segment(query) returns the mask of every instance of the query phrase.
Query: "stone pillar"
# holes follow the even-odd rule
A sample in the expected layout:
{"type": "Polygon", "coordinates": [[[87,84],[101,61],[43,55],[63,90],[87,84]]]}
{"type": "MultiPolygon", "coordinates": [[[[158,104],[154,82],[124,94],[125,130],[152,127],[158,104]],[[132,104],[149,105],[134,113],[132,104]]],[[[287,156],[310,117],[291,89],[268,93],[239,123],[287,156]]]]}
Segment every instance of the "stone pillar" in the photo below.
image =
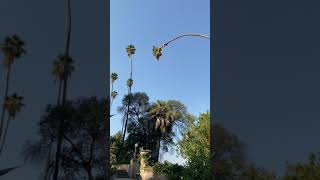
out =
{"type": "Polygon", "coordinates": [[[130,160],[129,175],[130,178],[136,178],[136,174],[139,173],[139,164],[138,159],[134,158],[130,160]]]}
{"type": "Polygon", "coordinates": [[[150,152],[152,151],[148,150],[141,150],[140,153],[140,175],[142,179],[143,180],[148,180],[152,178],[153,178],[153,168],[149,166],[149,162],[148,161],[150,157],[150,152]]]}

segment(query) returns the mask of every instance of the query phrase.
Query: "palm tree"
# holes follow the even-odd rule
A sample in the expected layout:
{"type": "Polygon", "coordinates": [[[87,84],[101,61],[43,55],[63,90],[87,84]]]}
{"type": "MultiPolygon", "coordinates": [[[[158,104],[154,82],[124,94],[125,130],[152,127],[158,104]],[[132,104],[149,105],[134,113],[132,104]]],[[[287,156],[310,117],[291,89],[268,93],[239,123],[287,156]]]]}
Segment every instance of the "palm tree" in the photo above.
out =
{"type": "Polygon", "coordinates": [[[159,47],[153,46],[152,52],[153,50],[153,55],[159,62],[161,55],[162,57],[162,53],[163,49],[171,43],[181,38],[186,37],[190,37],[188,36],[194,37],[198,37],[208,39],[210,39],[210,37],[206,35],[198,34],[184,34],[180,35],[172,39],[165,43],[164,43],[159,47]]]}
{"type": "Polygon", "coordinates": [[[110,97],[111,95],[110,109],[111,109],[113,102],[113,101],[116,97],[118,94],[117,92],[113,90],[113,87],[114,83],[118,78],[118,77],[117,73],[112,73],[111,76],[111,93],[110,97]]]}
{"type": "Polygon", "coordinates": [[[176,128],[178,129],[183,128],[186,123],[184,118],[186,114],[186,108],[181,102],[173,100],[165,101],[160,101],[158,100],[157,102],[151,105],[148,111],[148,115],[150,118],[158,135],[157,140],[156,150],[156,154],[155,159],[157,160],[159,159],[159,155],[161,143],[161,139],[170,136],[174,136],[175,134],[174,129],[176,128]]]}
{"type": "Polygon", "coordinates": [[[1,154],[5,144],[6,140],[7,133],[10,122],[15,118],[17,112],[20,112],[22,106],[24,106],[23,102],[22,104],[23,97],[21,96],[16,95],[18,94],[14,94],[6,98],[5,103],[5,108],[7,111],[9,115],[7,120],[6,125],[4,132],[3,138],[1,142],[0,149],[0,154],[1,154]]]}
{"type": "MultiPolygon", "coordinates": [[[[131,97],[131,91],[133,83],[132,75],[133,71],[133,66],[132,57],[135,53],[136,49],[135,49],[134,45],[130,44],[126,47],[126,51],[128,56],[130,60],[130,78],[127,80],[128,92],[129,97],[131,97]]],[[[128,122],[129,116],[129,109],[131,101],[130,99],[127,107],[126,118],[123,122],[122,135],[123,133],[122,140],[122,150],[124,146],[124,142],[127,129],[128,122]]]]}
{"type": "Polygon", "coordinates": [[[53,64],[53,69],[52,73],[55,77],[55,81],[59,80],[58,96],[57,100],[57,104],[60,105],[61,101],[60,103],[62,88],[62,83],[71,76],[72,71],[74,71],[74,67],[73,65],[74,61],[71,57],[60,54],[56,59],[53,64]]]}
{"type": "MultiPolygon", "coordinates": [[[[71,23],[72,25],[71,18],[71,0],[67,0],[67,24],[66,31],[67,29],[66,41],[65,52],[63,58],[61,58],[64,65],[65,66],[61,66],[61,71],[64,76],[63,77],[62,82],[60,81],[61,85],[63,82],[62,93],[62,106],[65,106],[66,104],[68,78],[70,74],[66,73],[71,71],[73,70],[72,65],[70,65],[73,61],[71,57],[69,55],[70,48],[71,34],[71,23]]],[[[63,134],[64,122],[63,117],[59,122],[58,138],[56,150],[55,161],[54,171],[53,176],[53,180],[57,180],[58,178],[59,169],[59,165],[61,157],[61,149],[63,138],[63,134]]],[[[59,90],[61,94],[61,91],[59,86],[59,90]]],[[[59,98],[57,102],[60,102],[59,98]]]]}
{"type": "Polygon", "coordinates": [[[17,35],[13,35],[5,38],[4,43],[1,45],[0,50],[0,54],[1,52],[4,56],[4,60],[3,62],[6,69],[7,70],[6,75],[5,93],[3,99],[4,103],[3,101],[1,116],[0,129],[0,138],[2,137],[5,114],[6,113],[5,108],[5,102],[8,96],[9,90],[9,85],[11,72],[12,64],[13,64],[15,59],[20,58],[24,53],[25,55],[26,51],[24,48],[25,44],[17,35]]]}

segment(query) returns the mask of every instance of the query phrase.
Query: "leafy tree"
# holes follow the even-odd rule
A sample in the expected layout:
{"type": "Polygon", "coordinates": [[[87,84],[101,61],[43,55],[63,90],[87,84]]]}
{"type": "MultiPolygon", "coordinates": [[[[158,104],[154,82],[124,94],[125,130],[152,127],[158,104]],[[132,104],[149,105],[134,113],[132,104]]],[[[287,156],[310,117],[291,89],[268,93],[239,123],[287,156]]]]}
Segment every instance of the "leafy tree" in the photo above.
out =
{"type": "Polygon", "coordinates": [[[287,167],[283,180],[313,180],[320,179],[320,165],[319,154],[318,156],[315,154],[310,154],[309,157],[308,161],[304,163],[288,164],[287,167]]]}
{"type": "Polygon", "coordinates": [[[162,175],[170,179],[171,180],[181,180],[183,178],[185,171],[184,166],[179,165],[177,164],[173,164],[167,161],[163,162],[165,163],[156,163],[153,167],[153,168],[155,175],[162,175]]]}
{"type": "Polygon", "coordinates": [[[255,166],[251,164],[252,165],[247,165],[244,167],[243,168],[240,174],[240,179],[243,180],[275,180],[276,178],[276,176],[268,171],[262,168],[258,168],[255,166]]]}
{"type": "Polygon", "coordinates": [[[179,153],[187,160],[187,162],[185,178],[194,179],[210,179],[211,173],[213,174],[215,180],[230,180],[239,178],[242,168],[244,167],[245,161],[243,154],[243,145],[237,137],[218,124],[214,124],[213,127],[214,144],[212,144],[214,151],[214,172],[211,172],[210,171],[210,127],[210,113],[206,113],[202,114],[197,118],[189,115],[188,121],[188,125],[186,130],[183,134],[182,140],[178,142],[179,153]]]}
{"type": "Polygon", "coordinates": [[[210,146],[209,142],[210,128],[210,113],[201,114],[197,120],[195,117],[189,116],[188,119],[188,127],[183,134],[182,140],[178,142],[178,146],[180,154],[187,160],[187,164],[185,174],[185,179],[197,179],[202,180],[209,179],[210,175],[210,146]]]}
{"type": "Polygon", "coordinates": [[[103,168],[105,164],[104,143],[104,136],[106,136],[104,129],[104,124],[105,110],[107,105],[106,100],[93,98],[80,99],[76,101],[69,102],[63,107],[50,105],[48,106],[45,114],[39,123],[39,129],[40,141],[28,143],[23,153],[28,161],[40,163],[44,163],[45,158],[49,155],[49,168],[46,168],[45,179],[51,175],[55,164],[55,157],[51,150],[51,146],[57,146],[59,135],[59,124],[58,120],[63,117],[65,119],[63,140],[66,142],[62,144],[61,159],[61,168],[64,175],[60,174],[59,177],[68,178],[79,179],[86,177],[90,180],[94,180],[94,177],[101,176],[105,173],[105,168],[103,168]]]}
{"type": "Polygon", "coordinates": [[[156,136],[153,138],[156,138],[156,143],[155,154],[152,158],[157,162],[159,158],[160,150],[162,141],[164,150],[167,151],[166,146],[167,148],[168,142],[172,142],[172,138],[176,136],[176,132],[180,131],[181,132],[183,131],[182,130],[185,126],[186,122],[185,121],[185,117],[187,113],[186,108],[181,102],[174,100],[164,101],[160,101],[158,100],[157,102],[152,104],[148,110],[148,118],[150,118],[150,120],[154,129],[156,136]]]}

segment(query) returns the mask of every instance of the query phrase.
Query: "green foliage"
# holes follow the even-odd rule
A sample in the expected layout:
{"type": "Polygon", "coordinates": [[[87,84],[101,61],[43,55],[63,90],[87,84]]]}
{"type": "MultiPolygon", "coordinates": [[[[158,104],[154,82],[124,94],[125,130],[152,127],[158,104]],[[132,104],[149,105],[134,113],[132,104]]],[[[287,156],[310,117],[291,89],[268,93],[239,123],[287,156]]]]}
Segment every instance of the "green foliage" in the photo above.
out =
{"type": "Polygon", "coordinates": [[[183,134],[182,140],[178,142],[179,151],[182,156],[187,160],[187,164],[185,174],[185,179],[192,179],[205,180],[209,179],[210,173],[210,143],[209,139],[210,131],[210,113],[200,114],[200,116],[198,119],[194,119],[194,117],[189,116],[189,126],[183,134]]]}
{"type": "Polygon", "coordinates": [[[318,156],[315,154],[310,154],[308,161],[305,163],[288,164],[287,167],[283,180],[315,180],[320,179],[320,163],[319,156],[318,156]]]}
{"type": "Polygon", "coordinates": [[[275,180],[276,178],[276,176],[272,173],[271,173],[266,170],[261,168],[257,168],[256,166],[252,165],[248,165],[244,167],[243,168],[240,174],[240,179],[243,180],[275,180]]]}
{"type": "Polygon", "coordinates": [[[163,163],[156,163],[153,167],[154,173],[157,175],[162,175],[167,177],[171,180],[179,180],[184,179],[183,177],[185,172],[184,172],[185,170],[183,166],[177,164],[173,164],[166,161],[163,163]]]}
{"type": "Polygon", "coordinates": [[[63,138],[63,143],[61,155],[61,169],[65,172],[63,176],[68,177],[73,177],[73,179],[80,179],[80,177],[91,173],[94,177],[104,174],[106,158],[105,149],[105,143],[104,139],[106,134],[104,126],[105,114],[105,109],[108,107],[106,99],[99,99],[95,97],[88,98],[82,98],[74,101],[70,101],[64,106],[47,105],[47,108],[38,125],[40,137],[38,141],[27,143],[22,153],[25,157],[25,160],[29,160],[36,163],[41,163],[48,162],[48,173],[54,168],[54,159],[53,148],[56,146],[59,134],[59,119],[64,118],[65,124],[62,130],[63,138]]]}

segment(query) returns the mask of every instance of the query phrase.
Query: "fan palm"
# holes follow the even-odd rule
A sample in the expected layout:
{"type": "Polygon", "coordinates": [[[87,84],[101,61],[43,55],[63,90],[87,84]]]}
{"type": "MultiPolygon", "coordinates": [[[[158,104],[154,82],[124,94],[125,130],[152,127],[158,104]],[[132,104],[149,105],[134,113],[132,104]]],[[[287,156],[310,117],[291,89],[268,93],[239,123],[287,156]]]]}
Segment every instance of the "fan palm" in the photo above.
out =
{"type": "Polygon", "coordinates": [[[118,78],[118,77],[117,73],[112,73],[111,76],[111,80],[113,84],[118,78]]]}
{"type": "Polygon", "coordinates": [[[160,159],[159,158],[160,146],[160,142],[162,138],[167,138],[168,136],[172,136],[171,137],[175,135],[174,130],[173,132],[175,126],[179,129],[184,127],[185,123],[184,117],[186,114],[186,109],[184,105],[178,101],[170,100],[168,101],[158,101],[150,106],[149,110],[148,111],[148,115],[154,125],[154,129],[156,130],[158,135],[156,151],[156,160],[160,159]]]}
{"type": "Polygon", "coordinates": [[[4,131],[4,135],[1,142],[0,151],[0,155],[2,151],[6,141],[6,138],[9,125],[11,121],[11,120],[15,118],[17,112],[20,112],[22,106],[24,106],[23,102],[22,104],[23,97],[21,96],[16,95],[18,94],[14,94],[6,98],[5,103],[5,108],[7,111],[9,115],[6,123],[6,127],[4,131]]]}
{"type": "Polygon", "coordinates": [[[15,59],[20,58],[24,53],[25,55],[26,51],[24,48],[25,44],[17,35],[13,35],[5,38],[4,43],[2,44],[0,48],[0,54],[1,52],[4,56],[4,62],[3,62],[7,70],[6,75],[5,93],[3,99],[3,103],[1,115],[0,130],[0,138],[2,137],[3,127],[6,110],[5,112],[5,102],[8,96],[11,71],[12,65],[15,59]]]}
{"type": "Polygon", "coordinates": [[[72,71],[74,71],[74,67],[73,65],[74,61],[70,56],[66,55],[60,54],[55,60],[53,64],[53,69],[52,73],[55,77],[55,81],[59,80],[58,98],[58,104],[60,104],[61,95],[62,89],[62,84],[65,80],[71,76],[72,71]]]}

